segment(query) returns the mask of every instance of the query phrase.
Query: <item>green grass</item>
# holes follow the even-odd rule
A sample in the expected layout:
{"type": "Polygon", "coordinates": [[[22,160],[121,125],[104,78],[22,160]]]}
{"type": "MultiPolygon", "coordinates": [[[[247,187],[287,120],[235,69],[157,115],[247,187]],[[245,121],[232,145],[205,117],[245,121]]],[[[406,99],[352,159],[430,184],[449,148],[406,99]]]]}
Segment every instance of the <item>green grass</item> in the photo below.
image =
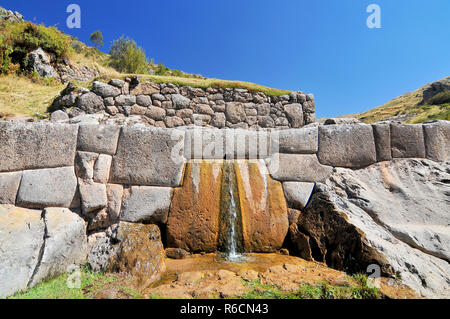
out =
{"type": "Polygon", "coordinates": [[[262,284],[259,280],[244,283],[250,290],[246,293],[236,298],[242,299],[377,299],[381,297],[380,291],[375,287],[371,287],[368,281],[367,276],[363,275],[354,275],[352,278],[354,283],[350,285],[333,285],[326,281],[323,281],[315,285],[304,283],[300,285],[297,291],[291,292],[285,292],[275,285],[262,284]]]}
{"type": "MultiPolygon", "coordinates": [[[[64,274],[50,280],[41,283],[31,288],[18,292],[8,299],[92,299],[96,293],[104,289],[106,285],[113,283],[119,280],[118,275],[107,273],[95,273],[84,267],[81,272],[81,283],[80,288],[68,288],[67,281],[69,274],[64,274]]],[[[130,296],[135,299],[140,298],[140,294],[130,287],[121,287],[121,290],[130,296]]]]}

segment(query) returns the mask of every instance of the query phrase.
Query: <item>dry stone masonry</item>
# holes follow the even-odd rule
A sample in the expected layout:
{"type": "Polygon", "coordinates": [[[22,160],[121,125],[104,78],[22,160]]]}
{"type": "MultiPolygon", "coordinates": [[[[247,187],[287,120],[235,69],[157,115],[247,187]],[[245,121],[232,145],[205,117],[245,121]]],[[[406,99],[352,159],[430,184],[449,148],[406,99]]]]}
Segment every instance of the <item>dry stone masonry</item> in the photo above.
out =
{"type": "MultiPolygon", "coordinates": [[[[221,223],[214,223],[208,214],[221,212],[220,203],[211,200],[211,194],[219,198],[222,191],[216,181],[222,179],[223,169],[215,164],[225,160],[234,161],[239,193],[245,195],[240,202],[246,227],[243,231],[244,249],[251,251],[271,252],[280,249],[287,235],[303,258],[323,261],[336,268],[355,272],[371,260],[383,265],[383,273],[394,276],[396,270],[409,271],[406,281],[425,295],[439,291],[450,279],[433,265],[446,269],[450,260],[448,232],[429,223],[428,233],[440,237],[440,248],[433,240],[415,233],[416,226],[394,228],[395,218],[381,214],[369,201],[377,196],[371,193],[370,178],[364,172],[375,169],[383,189],[391,189],[394,195],[405,194],[395,182],[406,171],[417,171],[418,176],[429,176],[428,169],[441,172],[431,185],[443,185],[435,203],[444,195],[450,178],[443,168],[450,159],[450,121],[437,121],[420,125],[406,125],[393,123],[361,124],[303,125],[311,122],[312,98],[301,93],[275,98],[236,89],[198,89],[145,82],[133,86],[129,82],[114,80],[107,84],[96,82],[92,91],[67,100],[76,101],[78,112],[95,112],[103,110],[131,113],[140,110],[154,125],[170,128],[87,124],[69,124],[44,121],[35,123],[0,122],[0,252],[0,277],[0,296],[6,296],[37,283],[42,279],[66,271],[71,264],[78,264],[88,259],[94,269],[105,269],[116,251],[128,251],[123,245],[132,245],[130,260],[144,260],[138,249],[118,234],[142,224],[158,225],[169,238],[162,238],[169,247],[197,251],[215,251],[221,223]],[[438,277],[424,279],[432,288],[419,288],[418,279],[427,268],[438,273],[438,277]],[[348,234],[331,245],[333,233],[321,234],[316,230],[332,226],[336,231],[348,234]],[[357,237],[362,251],[351,251],[357,259],[354,263],[342,257],[353,248],[348,245],[357,237]],[[417,274],[407,266],[416,263],[418,259],[425,258],[417,274]],[[243,128],[258,127],[287,128],[283,130],[253,130],[243,128]],[[183,188],[198,194],[189,202],[183,188]],[[189,126],[199,117],[207,127],[189,126]],[[208,207],[196,214],[196,210],[186,211],[185,207],[208,207]],[[395,260],[395,250],[400,248],[405,254],[395,260]],[[197,193],[205,185],[209,195],[197,193]],[[350,181],[352,176],[359,176],[352,187],[350,181]],[[192,229],[206,224],[204,231],[192,229]]],[[[157,269],[164,269],[161,257],[162,245],[158,227],[153,227],[149,247],[153,247],[158,261],[157,269]]],[[[441,225],[448,225],[448,217],[439,215],[441,225]]]]}
{"type": "Polygon", "coordinates": [[[135,78],[124,81],[119,79],[112,79],[109,84],[98,81],[94,82],[91,91],[84,89],[76,89],[74,85],[70,84],[53,103],[53,108],[65,110],[69,116],[74,117],[84,114],[105,113],[114,116],[120,115],[129,116],[133,115],[142,117],[147,125],[167,128],[196,125],[200,126],[222,128],[241,128],[245,129],[276,128],[282,129],[293,128],[298,128],[315,122],[315,104],[313,95],[300,92],[279,96],[268,96],[261,92],[251,92],[246,89],[232,88],[196,88],[168,83],[159,84],[150,82],[141,82],[135,78]]]}

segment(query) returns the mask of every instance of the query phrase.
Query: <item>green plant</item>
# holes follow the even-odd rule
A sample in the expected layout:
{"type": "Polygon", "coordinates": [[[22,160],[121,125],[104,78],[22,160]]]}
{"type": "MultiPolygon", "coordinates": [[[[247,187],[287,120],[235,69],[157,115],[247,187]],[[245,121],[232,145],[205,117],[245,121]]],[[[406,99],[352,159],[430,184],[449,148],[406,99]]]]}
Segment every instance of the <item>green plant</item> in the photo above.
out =
{"type": "Polygon", "coordinates": [[[12,63],[10,55],[13,51],[13,49],[10,44],[7,43],[4,35],[2,33],[0,36],[0,74],[6,74],[10,73],[11,69],[11,65],[12,63]]]}
{"type": "Polygon", "coordinates": [[[110,50],[111,60],[110,65],[120,72],[145,74],[148,73],[148,69],[150,65],[147,59],[143,48],[139,47],[134,40],[128,38],[124,38],[123,35],[120,39],[113,41],[113,44],[110,50]]]}
{"type": "Polygon", "coordinates": [[[103,36],[101,31],[97,30],[90,35],[90,39],[91,41],[97,48],[102,47],[103,47],[103,36]]]}

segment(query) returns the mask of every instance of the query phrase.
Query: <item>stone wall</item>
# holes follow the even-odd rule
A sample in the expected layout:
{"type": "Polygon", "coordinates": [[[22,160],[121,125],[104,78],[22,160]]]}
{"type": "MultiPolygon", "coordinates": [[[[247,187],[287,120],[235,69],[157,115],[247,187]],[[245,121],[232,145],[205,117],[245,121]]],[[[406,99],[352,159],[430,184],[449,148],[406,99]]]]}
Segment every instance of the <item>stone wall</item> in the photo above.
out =
{"type": "MultiPolygon", "coordinates": [[[[280,208],[278,214],[287,207],[300,211],[307,205],[315,186],[329,178],[339,167],[357,169],[370,166],[375,163],[401,158],[423,158],[442,163],[450,160],[450,121],[438,121],[422,125],[380,124],[371,125],[361,124],[327,125],[285,130],[271,130],[214,129],[195,127],[182,127],[175,129],[135,126],[111,126],[87,124],[65,124],[46,122],[24,123],[0,121],[0,231],[2,250],[9,252],[0,256],[0,265],[10,265],[0,269],[0,278],[19,278],[7,286],[0,286],[0,296],[34,284],[42,278],[66,271],[67,265],[79,263],[88,255],[86,240],[120,222],[155,224],[165,228],[174,211],[173,204],[174,193],[180,192],[187,171],[200,178],[205,170],[217,177],[223,170],[206,167],[202,170],[195,165],[186,165],[201,159],[225,160],[239,159],[237,166],[240,189],[258,190],[253,195],[256,203],[260,203],[260,198],[270,199],[263,189],[283,189],[285,198],[277,196],[274,201],[280,208]],[[12,267],[17,249],[15,238],[20,238],[23,243],[30,242],[24,257],[12,267]],[[255,188],[247,186],[246,181],[252,180],[261,185],[255,188]],[[27,227],[17,228],[24,220],[30,220],[27,227]],[[255,165],[246,164],[254,159],[255,165]],[[68,249],[79,246],[78,250],[68,249]]],[[[279,249],[287,230],[287,219],[296,220],[287,210],[275,234],[271,229],[261,230],[265,220],[270,220],[273,212],[267,210],[263,221],[252,220],[255,232],[276,238],[280,245],[259,247],[263,240],[247,240],[252,250],[267,251],[279,249]]],[[[250,197],[242,205],[246,205],[244,219],[258,210],[250,197]]],[[[199,185],[194,177],[189,188],[194,189],[199,185]]],[[[255,238],[253,233],[245,233],[246,238],[255,238]]],[[[180,241],[181,248],[191,247],[180,241]]],[[[177,233],[177,238],[191,238],[177,233]]]]}
{"type": "Polygon", "coordinates": [[[271,128],[285,129],[290,128],[297,128],[315,122],[315,104],[313,95],[300,92],[294,92],[288,95],[276,96],[268,96],[261,92],[251,92],[245,89],[233,88],[216,88],[210,87],[206,89],[183,86],[168,83],[158,84],[150,82],[141,82],[136,78],[125,81],[114,79],[107,84],[102,82],[95,81],[91,91],[84,89],[76,89],[71,83],[53,103],[53,109],[64,109],[71,118],[86,113],[90,114],[104,112],[112,116],[119,114],[127,116],[134,115],[142,116],[148,125],[166,128],[192,125],[219,128],[242,128],[246,129],[271,128]]]}

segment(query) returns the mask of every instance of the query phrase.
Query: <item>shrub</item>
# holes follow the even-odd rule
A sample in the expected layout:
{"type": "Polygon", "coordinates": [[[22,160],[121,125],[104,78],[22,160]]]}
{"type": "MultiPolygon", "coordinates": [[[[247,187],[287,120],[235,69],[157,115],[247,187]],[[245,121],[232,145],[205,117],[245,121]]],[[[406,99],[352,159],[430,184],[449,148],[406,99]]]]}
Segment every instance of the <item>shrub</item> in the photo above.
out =
{"type": "Polygon", "coordinates": [[[12,63],[10,55],[13,51],[13,49],[10,44],[8,44],[6,40],[4,35],[0,35],[0,74],[9,74],[12,68],[12,63]]]}
{"type": "Polygon", "coordinates": [[[101,32],[102,31],[96,31],[90,35],[90,39],[93,44],[98,48],[98,47],[102,47],[104,45],[103,42],[103,36],[101,32]]]}
{"type": "Polygon", "coordinates": [[[123,35],[120,39],[113,41],[113,44],[110,50],[111,60],[110,65],[120,72],[131,73],[137,73],[144,74],[148,73],[148,69],[150,65],[146,57],[146,55],[143,49],[137,45],[135,41],[128,38],[124,38],[123,35]]]}
{"type": "Polygon", "coordinates": [[[450,103],[450,90],[449,90],[438,93],[429,99],[428,98],[427,104],[432,105],[439,105],[447,103],[450,103]]]}
{"type": "Polygon", "coordinates": [[[71,44],[72,43],[71,38],[54,27],[46,27],[43,25],[36,25],[30,22],[22,22],[20,23],[15,23],[10,25],[10,36],[13,43],[14,51],[12,54],[13,61],[24,66],[25,59],[28,53],[40,47],[45,51],[53,55],[58,63],[64,59],[70,57],[73,51],[71,44]]]}

